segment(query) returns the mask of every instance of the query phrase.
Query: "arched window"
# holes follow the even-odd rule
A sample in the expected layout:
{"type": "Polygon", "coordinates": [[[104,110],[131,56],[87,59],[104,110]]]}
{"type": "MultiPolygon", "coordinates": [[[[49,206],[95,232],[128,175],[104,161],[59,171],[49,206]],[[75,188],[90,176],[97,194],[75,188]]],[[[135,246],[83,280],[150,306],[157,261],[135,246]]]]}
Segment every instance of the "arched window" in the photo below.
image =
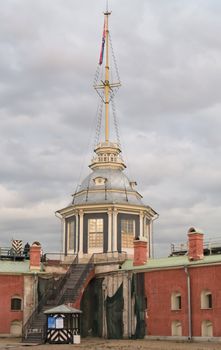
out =
{"type": "Polygon", "coordinates": [[[179,292],[173,292],[171,295],[171,310],[181,310],[182,305],[181,300],[181,293],[179,292]]]}
{"type": "Polygon", "coordinates": [[[212,293],[208,290],[203,290],[201,293],[201,309],[211,309],[212,307],[212,293]]]}
{"type": "Polygon", "coordinates": [[[203,322],[202,320],[201,329],[201,335],[204,337],[212,337],[213,335],[213,327],[212,322],[208,320],[204,320],[203,322]]]}
{"type": "Polygon", "coordinates": [[[172,321],[171,328],[171,332],[172,336],[182,336],[182,325],[180,321],[178,320],[174,320],[176,321],[172,321]]]}
{"type": "Polygon", "coordinates": [[[11,310],[14,311],[18,311],[22,309],[22,299],[19,297],[15,296],[11,298],[11,310]]]}
{"type": "Polygon", "coordinates": [[[10,333],[13,337],[14,336],[18,337],[22,335],[22,321],[16,320],[15,320],[11,322],[10,329],[10,333]]]}

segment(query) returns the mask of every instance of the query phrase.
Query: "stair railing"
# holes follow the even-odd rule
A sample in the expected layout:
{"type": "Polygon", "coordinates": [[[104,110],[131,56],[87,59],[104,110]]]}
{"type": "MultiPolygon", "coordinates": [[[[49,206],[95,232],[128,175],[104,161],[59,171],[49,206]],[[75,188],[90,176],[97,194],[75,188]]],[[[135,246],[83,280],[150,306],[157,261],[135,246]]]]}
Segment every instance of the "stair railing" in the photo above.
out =
{"type": "MultiPolygon", "coordinates": [[[[55,290],[55,284],[54,282],[53,287],[54,288],[49,288],[44,294],[41,298],[36,307],[26,322],[23,327],[22,334],[22,340],[23,340],[27,339],[28,335],[28,330],[30,329],[32,324],[34,320],[37,316],[42,310],[45,305],[47,305],[47,301],[52,295],[55,290]]],[[[66,273],[60,280],[57,286],[56,287],[56,294],[60,292],[70,275],[74,265],[78,264],[78,256],[77,254],[75,258],[73,261],[70,265],[66,273]]]]}
{"type": "Polygon", "coordinates": [[[94,254],[93,254],[87,264],[85,264],[85,267],[82,272],[79,278],[73,288],[68,288],[68,289],[64,287],[63,293],[60,297],[58,301],[58,304],[62,304],[66,302],[72,302],[76,301],[74,299],[66,300],[65,293],[68,292],[72,295],[76,294],[79,290],[88,274],[88,272],[92,269],[90,268],[94,268],[94,262],[93,264],[94,258],[94,254]]]}

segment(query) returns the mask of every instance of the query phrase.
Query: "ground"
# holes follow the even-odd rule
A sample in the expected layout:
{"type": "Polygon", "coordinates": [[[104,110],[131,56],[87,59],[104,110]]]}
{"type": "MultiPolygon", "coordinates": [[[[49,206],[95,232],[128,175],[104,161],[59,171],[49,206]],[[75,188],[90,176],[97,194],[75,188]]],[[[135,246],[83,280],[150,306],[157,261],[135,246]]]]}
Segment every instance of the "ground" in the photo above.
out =
{"type": "Polygon", "coordinates": [[[107,350],[111,349],[120,350],[179,350],[221,350],[221,343],[205,342],[196,342],[192,343],[171,341],[160,341],[138,340],[109,340],[92,338],[88,339],[83,339],[80,345],[73,344],[71,345],[56,345],[48,344],[40,345],[22,344],[19,339],[0,338],[0,350],[12,349],[25,350],[64,350],[68,349],[83,350],[107,350]]]}

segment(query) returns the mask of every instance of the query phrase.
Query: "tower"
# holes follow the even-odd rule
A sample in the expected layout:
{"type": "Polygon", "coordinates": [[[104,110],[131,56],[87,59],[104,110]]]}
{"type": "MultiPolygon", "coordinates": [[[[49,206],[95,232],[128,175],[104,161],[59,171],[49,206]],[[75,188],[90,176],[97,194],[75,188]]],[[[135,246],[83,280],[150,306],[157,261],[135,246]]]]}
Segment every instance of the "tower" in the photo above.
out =
{"type": "Polygon", "coordinates": [[[73,200],[71,204],[57,212],[61,217],[64,223],[63,240],[63,249],[65,254],[75,253],[80,257],[88,258],[95,253],[110,254],[124,252],[129,256],[133,256],[133,243],[134,239],[138,239],[147,240],[149,244],[149,255],[152,256],[152,225],[157,213],[149,206],[145,205],[142,201],[142,197],[135,188],[137,182],[128,179],[124,172],[126,166],[121,156],[121,148],[118,142],[114,142],[110,140],[110,104],[113,100],[115,94],[115,90],[120,87],[120,81],[114,82],[110,81],[109,50],[109,45],[110,35],[108,25],[108,20],[111,13],[107,10],[104,14],[104,25],[99,63],[100,67],[105,60],[104,78],[103,76],[98,84],[96,80],[94,87],[98,93],[105,108],[104,118],[105,122],[104,129],[104,141],[100,140],[94,150],[95,154],[91,161],[90,167],[91,172],[83,181],[79,189],[73,196],[73,200]]]}

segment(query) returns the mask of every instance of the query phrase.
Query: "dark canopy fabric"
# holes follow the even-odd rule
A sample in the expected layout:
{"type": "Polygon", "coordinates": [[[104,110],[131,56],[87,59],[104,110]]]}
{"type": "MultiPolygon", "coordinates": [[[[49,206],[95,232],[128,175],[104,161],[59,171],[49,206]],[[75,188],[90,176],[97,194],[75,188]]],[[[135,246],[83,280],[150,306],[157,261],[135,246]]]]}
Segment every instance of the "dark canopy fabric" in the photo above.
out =
{"type": "Polygon", "coordinates": [[[122,339],[123,337],[123,309],[124,305],[123,298],[123,285],[122,283],[116,292],[112,297],[107,297],[105,302],[106,306],[107,329],[107,337],[110,339],[122,339]]]}

